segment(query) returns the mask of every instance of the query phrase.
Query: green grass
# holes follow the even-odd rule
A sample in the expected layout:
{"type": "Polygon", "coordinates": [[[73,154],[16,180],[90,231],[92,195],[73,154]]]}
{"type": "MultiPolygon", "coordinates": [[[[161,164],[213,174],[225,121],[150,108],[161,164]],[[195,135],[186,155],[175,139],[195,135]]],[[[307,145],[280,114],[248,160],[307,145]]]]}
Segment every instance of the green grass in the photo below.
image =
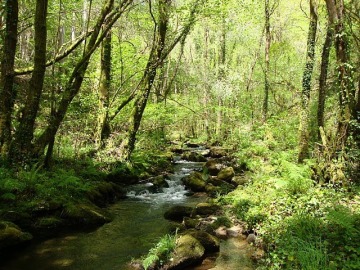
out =
{"type": "Polygon", "coordinates": [[[164,264],[169,259],[172,252],[175,249],[176,243],[177,234],[175,232],[175,235],[166,234],[166,235],[162,237],[159,241],[154,247],[150,249],[149,253],[142,259],[142,264],[145,270],[149,269],[150,266],[156,265],[158,266],[164,264]]]}

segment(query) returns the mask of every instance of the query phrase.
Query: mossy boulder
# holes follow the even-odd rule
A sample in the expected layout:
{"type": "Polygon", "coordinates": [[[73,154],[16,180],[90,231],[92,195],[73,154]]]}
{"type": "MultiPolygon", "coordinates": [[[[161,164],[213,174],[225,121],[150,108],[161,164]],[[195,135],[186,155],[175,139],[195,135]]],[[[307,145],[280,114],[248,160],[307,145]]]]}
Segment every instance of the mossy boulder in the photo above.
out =
{"type": "Polygon", "coordinates": [[[191,174],[181,179],[184,185],[191,190],[195,192],[200,192],[205,191],[206,182],[205,181],[203,178],[201,173],[197,172],[192,172],[191,174]]]}
{"type": "Polygon", "coordinates": [[[119,185],[112,182],[100,182],[95,185],[87,192],[87,196],[89,200],[97,205],[102,207],[107,205],[109,203],[114,203],[116,200],[126,198],[126,190],[122,187],[119,185]]]}
{"type": "Polygon", "coordinates": [[[165,219],[173,221],[182,222],[183,218],[186,217],[190,217],[193,211],[193,208],[188,206],[184,206],[178,205],[172,207],[164,213],[164,215],[165,219]]]}
{"type": "Polygon", "coordinates": [[[18,226],[11,222],[4,221],[0,221],[0,250],[10,247],[15,246],[20,244],[31,240],[32,239],[32,235],[30,233],[24,232],[18,226]]]}
{"type": "Polygon", "coordinates": [[[210,150],[210,156],[213,158],[218,158],[223,157],[228,155],[227,150],[221,147],[211,147],[210,150]]]}
{"type": "Polygon", "coordinates": [[[217,178],[220,180],[221,180],[225,181],[230,182],[233,177],[235,176],[235,173],[233,167],[226,167],[226,168],[219,170],[221,171],[217,174],[217,178]]]}
{"type": "Polygon", "coordinates": [[[76,226],[89,226],[89,227],[102,225],[111,221],[112,219],[108,213],[104,210],[90,203],[86,204],[85,202],[81,204],[70,204],[66,205],[64,210],[62,213],[61,218],[65,219],[69,225],[76,226]]]}
{"type": "Polygon", "coordinates": [[[198,203],[195,208],[193,213],[194,215],[207,216],[215,214],[221,209],[219,205],[208,203],[198,203]]]}
{"type": "Polygon", "coordinates": [[[135,184],[139,182],[140,178],[135,172],[124,165],[120,166],[121,167],[116,168],[106,176],[105,180],[109,182],[112,182],[121,185],[126,185],[124,186],[135,184]]]}
{"type": "Polygon", "coordinates": [[[221,170],[222,169],[226,167],[225,165],[218,160],[216,159],[210,159],[205,163],[204,167],[208,172],[211,176],[216,176],[221,170]]]}
{"type": "Polygon", "coordinates": [[[172,254],[172,260],[167,263],[162,269],[167,270],[180,270],[185,268],[189,266],[197,264],[201,262],[205,253],[205,249],[198,240],[189,234],[180,236],[177,240],[177,243],[174,251],[172,254]]]}
{"type": "Polygon", "coordinates": [[[166,178],[164,175],[160,175],[155,177],[154,177],[150,179],[149,179],[155,189],[168,188],[169,186],[168,181],[167,183],[166,178]]]}
{"type": "Polygon", "coordinates": [[[235,186],[225,181],[221,180],[220,180],[217,178],[213,178],[209,179],[210,184],[211,184],[216,187],[216,193],[222,195],[226,194],[235,189],[235,186]]]}
{"type": "Polygon", "coordinates": [[[55,216],[45,216],[47,217],[42,217],[37,220],[34,224],[33,227],[38,230],[40,229],[44,229],[45,230],[61,228],[63,226],[64,222],[64,220],[59,218],[55,216]]]}
{"type": "Polygon", "coordinates": [[[240,186],[244,185],[249,182],[249,178],[248,178],[244,176],[234,176],[231,180],[231,184],[233,184],[235,186],[240,186]]]}
{"type": "Polygon", "coordinates": [[[196,152],[192,152],[191,150],[191,152],[187,151],[182,154],[181,159],[194,162],[205,162],[206,160],[206,158],[202,155],[196,152]]]}
{"type": "Polygon", "coordinates": [[[197,219],[192,218],[188,217],[184,217],[183,222],[186,228],[195,228],[199,225],[200,221],[197,219]]]}
{"type": "Polygon", "coordinates": [[[196,229],[192,229],[185,232],[185,233],[190,235],[197,239],[202,245],[205,249],[205,252],[215,252],[219,251],[220,247],[220,240],[216,237],[204,231],[194,230],[196,229]]]}

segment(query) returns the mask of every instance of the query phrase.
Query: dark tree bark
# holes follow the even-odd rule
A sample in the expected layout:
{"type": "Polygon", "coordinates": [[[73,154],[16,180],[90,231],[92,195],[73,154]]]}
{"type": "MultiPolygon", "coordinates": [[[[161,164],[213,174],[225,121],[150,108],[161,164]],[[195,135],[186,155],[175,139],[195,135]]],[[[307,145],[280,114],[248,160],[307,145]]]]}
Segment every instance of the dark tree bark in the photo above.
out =
{"type": "Polygon", "coordinates": [[[34,134],[36,116],[39,109],[40,100],[42,91],[46,68],[46,58],[47,24],[47,16],[48,0],[37,0],[36,5],[36,9],[34,23],[35,32],[34,33],[35,46],[34,65],[34,70],[32,74],[26,96],[26,103],[22,113],[18,128],[15,134],[15,138],[10,150],[11,160],[19,162],[25,162],[31,158],[32,146],[32,141],[34,134]]]}
{"type": "Polygon", "coordinates": [[[324,126],[324,112],[326,96],[326,84],[328,69],[330,50],[331,50],[333,35],[333,30],[330,24],[330,22],[327,27],[327,31],[324,43],[323,45],[321,61],[321,67],[319,80],[318,103],[317,119],[318,121],[318,140],[321,140],[321,136],[319,128],[324,126]]]}
{"type": "Polygon", "coordinates": [[[298,162],[302,162],[308,157],[309,139],[309,130],[308,126],[309,122],[309,107],[311,84],[312,76],[314,64],[315,52],[315,41],[317,29],[317,22],[318,18],[314,0],[310,0],[310,19],[308,36],[307,45],[307,55],[306,66],[303,75],[302,87],[301,102],[300,125],[299,129],[300,133],[299,147],[298,162]]]}
{"type": "Polygon", "coordinates": [[[110,135],[111,129],[110,131],[109,114],[109,94],[111,82],[111,31],[109,31],[102,43],[101,54],[101,69],[99,89],[98,93],[99,99],[99,108],[98,125],[97,136],[96,140],[99,148],[101,148],[104,146],[104,142],[110,135]]]}
{"type": "Polygon", "coordinates": [[[6,25],[4,37],[4,41],[2,55],[1,66],[0,89],[0,151],[2,158],[7,159],[11,140],[11,117],[13,109],[14,100],[15,94],[13,89],[14,75],[14,65],[17,41],[18,13],[18,0],[8,0],[5,5],[6,19],[5,21],[6,25]]]}

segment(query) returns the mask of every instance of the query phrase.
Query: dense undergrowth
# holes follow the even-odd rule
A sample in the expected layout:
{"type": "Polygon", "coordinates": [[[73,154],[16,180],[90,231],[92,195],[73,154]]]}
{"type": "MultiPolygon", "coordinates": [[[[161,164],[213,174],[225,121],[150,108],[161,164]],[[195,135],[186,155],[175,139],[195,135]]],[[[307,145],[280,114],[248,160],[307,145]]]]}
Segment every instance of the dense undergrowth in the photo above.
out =
{"type": "Polygon", "coordinates": [[[169,158],[165,155],[154,152],[143,152],[135,154],[132,162],[124,162],[114,161],[109,158],[108,162],[100,161],[88,158],[78,159],[73,159],[64,158],[54,160],[51,169],[46,169],[36,164],[28,168],[13,169],[4,166],[0,168],[0,204],[1,212],[6,212],[10,210],[22,212],[31,212],[42,204],[50,202],[53,204],[64,205],[75,204],[90,201],[94,191],[106,183],[115,179],[110,179],[113,174],[116,178],[116,184],[123,185],[129,184],[129,180],[136,181],[149,177],[159,171],[166,170],[169,166],[169,158]],[[119,176],[125,176],[120,179],[119,176]]]}
{"type": "Polygon", "coordinates": [[[250,170],[246,175],[250,180],[249,184],[239,187],[234,191],[225,196],[219,197],[219,203],[232,206],[231,213],[247,223],[248,230],[253,231],[259,236],[258,245],[265,249],[267,255],[261,261],[257,269],[300,269],[305,270],[330,269],[360,269],[360,192],[359,183],[349,180],[340,182],[335,179],[322,179],[318,167],[320,162],[313,157],[302,164],[297,163],[296,129],[291,130],[291,122],[286,126],[289,130],[282,130],[276,126],[279,124],[276,121],[240,134],[236,155],[241,162],[245,162],[250,170]]]}

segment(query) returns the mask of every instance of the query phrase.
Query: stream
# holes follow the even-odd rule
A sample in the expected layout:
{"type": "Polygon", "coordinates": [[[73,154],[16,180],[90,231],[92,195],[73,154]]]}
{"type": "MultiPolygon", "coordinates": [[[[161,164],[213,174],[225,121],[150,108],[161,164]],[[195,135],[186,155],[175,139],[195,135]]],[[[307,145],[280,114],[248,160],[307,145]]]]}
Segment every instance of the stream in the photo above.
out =
{"type": "Polygon", "coordinates": [[[170,223],[163,218],[163,213],[173,205],[194,205],[204,200],[204,197],[186,196],[187,192],[181,183],[180,179],[194,170],[202,167],[203,163],[177,161],[174,165],[174,174],[169,176],[169,188],[164,188],[160,193],[152,193],[148,191],[150,185],[142,184],[133,187],[128,193],[128,199],[120,201],[108,208],[109,212],[115,217],[112,222],[104,225],[92,232],[80,232],[66,234],[31,245],[11,256],[8,261],[0,266],[0,270],[54,270],[58,269],[97,270],[101,269],[108,270],[114,269],[121,270],[126,268],[126,264],[133,258],[138,258],[143,255],[165,234],[169,232],[170,223]]]}
{"type": "MultiPolygon", "coordinates": [[[[32,244],[9,257],[7,261],[0,266],[0,270],[56,270],[60,269],[89,270],[110,270],[114,269],[121,270],[127,269],[127,265],[131,260],[145,255],[164,234],[168,233],[171,227],[170,222],[163,218],[164,212],[174,205],[186,205],[193,206],[205,200],[206,196],[187,196],[187,192],[180,180],[194,170],[201,169],[203,163],[199,163],[177,160],[174,165],[174,173],[168,177],[169,188],[164,188],[159,192],[155,193],[151,192],[151,184],[141,184],[132,186],[128,193],[128,198],[120,201],[108,208],[109,212],[115,217],[113,221],[100,227],[94,231],[69,233],[37,243],[32,244]]],[[[187,268],[187,270],[252,270],[251,263],[247,255],[249,247],[244,239],[236,238],[221,242],[220,252],[209,257],[199,266],[187,268]]]]}

